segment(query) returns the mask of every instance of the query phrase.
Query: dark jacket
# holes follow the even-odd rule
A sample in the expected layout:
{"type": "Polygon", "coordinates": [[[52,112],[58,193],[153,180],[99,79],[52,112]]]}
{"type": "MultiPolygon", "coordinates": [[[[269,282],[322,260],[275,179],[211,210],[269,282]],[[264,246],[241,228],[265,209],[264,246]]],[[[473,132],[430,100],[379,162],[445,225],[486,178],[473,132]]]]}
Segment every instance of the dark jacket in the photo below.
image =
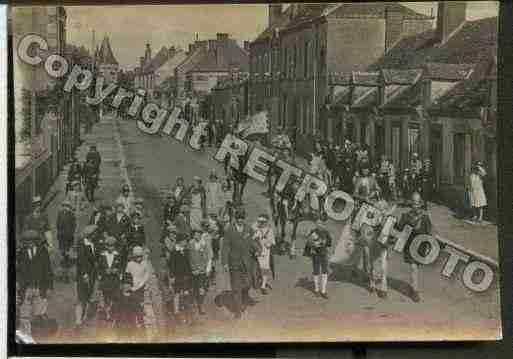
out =
{"type": "Polygon", "coordinates": [[[111,217],[107,221],[107,227],[106,229],[109,234],[115,237],[120,240],[123,235],[128,236],[130,227],[130,221],[129,217],[123,214],[118,222],[117,214],[113,213],[111,217]]]}
{"type": "Polygon", "coordinates": [[[121,256],[119,252],[115,251],[113,260],[110,266],[108,265],[107,256],[107,252],[104,250],[98,258],[97,267],[98,275],[101,276],[101,287],[104,289],[114,289],[119,287],[121,277],[120,277],[124,270],[121,256]]]}
{"type": "Polygon", "coordinates": [[[32,286],[38,288],[44,292],[49,289],[53,289],[53,273],[50,259],[48,249],[45,243],[36,246],[36,253],[31,257],[29,254],[29,247],[24,247],[18,251],[16,258],[17,260],[17,277],[16,279],[19,284],[20,288],[26,288],[32,286]]]}
{"type": "Polygon", "coordinates": [[[146,237],[144,227],[143,225],[139,224],[136,229],[135,225],[131,225],[129,228],[128,236],[127,241],[128,239],[128,247],[130,248],[136,246],[145,246],[146,244],[146,237]]]}
{"type": "Polygon", "coordinates": [[[223,265],[228,265],[230,272],[232,290],[240,290],[251,287],[258,288],[260,278],[259,267],[256,257],[261,253],[261,249],[259,243],[253,239],[253,231],[250,226],[245,225],[242,234],[237,231],[235,225],[231,225],[226,231],[223,241],[222,248],[222,254],[221,256],[223,265]]]}
{"type": "MultiPolygon", "coordinates": [[[[77,280],[82,278],[84,274],[87,274],[91,281],[95,279],[97,270],[96,266],[97,256],[97,248],[92,249],[91,246],[85,244],[84,239],[81,239],[78,245],[77,252],[77,280]]],[[[89,239],[90,243],[94,240],[89,239]]]]}
{"type": "Polygon", "coordinates": [[[59,241],[66,239],[72,239],[75,233],[76,227],[76,219],[75,214],[71,211],[67,209],[63,209],[59,211],[57,218],[57,235],[59,241]]]}
{"type": "Polygon", "coordinates": [[[101,163],[101,157],[98,151],[89,151],[86,156],[86,162],[92,160],[96,172],[98,171],[101,163]]]}

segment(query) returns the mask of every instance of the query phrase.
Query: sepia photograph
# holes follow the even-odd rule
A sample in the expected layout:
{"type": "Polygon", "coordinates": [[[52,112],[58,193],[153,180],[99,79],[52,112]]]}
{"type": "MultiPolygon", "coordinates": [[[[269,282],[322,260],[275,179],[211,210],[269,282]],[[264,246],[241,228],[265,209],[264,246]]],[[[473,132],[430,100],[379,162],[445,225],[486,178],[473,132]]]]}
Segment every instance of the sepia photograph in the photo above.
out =
{"type": "Polygon", "coordinates": [[[16,288],[15,309],[17,344],[376,342],[495,341],[502,339],[498,222],[497,105],[499,1],[379,2],[245,4],[12,6],[7,9],[14,92],[13,172],[15,237],[8,239],[16,254],[8,264],[16,269],[8,282],[16,288]]]}

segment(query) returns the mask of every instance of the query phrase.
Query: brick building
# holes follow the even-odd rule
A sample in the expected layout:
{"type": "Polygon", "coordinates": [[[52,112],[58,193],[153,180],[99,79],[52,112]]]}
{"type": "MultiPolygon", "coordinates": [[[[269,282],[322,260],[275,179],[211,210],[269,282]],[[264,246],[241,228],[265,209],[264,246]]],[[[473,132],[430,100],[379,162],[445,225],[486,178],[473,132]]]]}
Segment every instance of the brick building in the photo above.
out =
{"type": "Polygon", "coordinates": [[[230,126],[236,126],[240,121],[245,119],[249,112],[249,88],[248,75],[238,74],[234,74],[234,76],[220,78],[214,88],[213,88],[209,97],[209,119],[213,121],[222,121],[226,128],[230,126]]]}
{"type": "Polygon", "coordinates": [[[466,21],[466,2],[444,2],[439,5],[437,27],[417,35],[403,38],[386,54],[367,68],[367,72],[340,73],[330,77],[330,104],[327,116],[338,134],[337,141],[341,142],[345,137],[368,145],[373,155],[387,154],[399,170],[407,168],[414,152],[432,161],[439,196],[456,207],[461,207],[472,163],[479,160],[486,164],[489,176],[486,181],[486,191],[490,201],[489,214],[494,215],[496,203],[496,150],[495,121],[497,102],[497,18],[489,18],[473,21],[466,21]]]}
{"type": "Polygon", "coordinates": [[[218,33],[215,39],[211,39],[204,42],[202,54],[201,58],[186,72],[185,90],[193,93],[199,96],[203,96],[209,94],[212,88],[216,85],[219,78],[229,76],[233,73],[249,73],[249,55],[247,51],[239,46],[235,39],[231,39],[227,33],[218,33]]]}
{"type": "Polygon", "coordinates": [[[363,70],[376,61],[405,36],[420,33],[432,28],[433,18],[417,13],[398,3],[386,2],[379,3],[299,4],[291,4],[284,11],[281,4],[269,5],[269,26],[250,44],[250,109],[252,113],[257,112],[257,107],[267,109],[271,119],[271,134],[279,127],[287,128],[291,137],[297,144],[302,143],[296,148],[300,153],[310,149],[313,136],[333,137],[333,129],[325,119],[324,110],[329,92],[329,73],[363,70]]]}

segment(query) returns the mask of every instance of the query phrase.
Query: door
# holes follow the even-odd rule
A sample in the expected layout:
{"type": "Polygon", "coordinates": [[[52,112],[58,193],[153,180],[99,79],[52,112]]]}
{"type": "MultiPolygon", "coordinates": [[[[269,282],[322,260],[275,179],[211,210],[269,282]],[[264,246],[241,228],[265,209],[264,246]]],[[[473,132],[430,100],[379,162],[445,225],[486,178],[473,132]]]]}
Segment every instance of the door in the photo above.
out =
{"type": "Polygon", "coordinates": [[[435,193],[438,192],[440,185],[441,177],[442,155],[442,141],[441,128],[438,126],[432,126],[430,136],[431,141],[430,152],[430,157],[432,165],[433,175],[435,183],[435,193]]]}

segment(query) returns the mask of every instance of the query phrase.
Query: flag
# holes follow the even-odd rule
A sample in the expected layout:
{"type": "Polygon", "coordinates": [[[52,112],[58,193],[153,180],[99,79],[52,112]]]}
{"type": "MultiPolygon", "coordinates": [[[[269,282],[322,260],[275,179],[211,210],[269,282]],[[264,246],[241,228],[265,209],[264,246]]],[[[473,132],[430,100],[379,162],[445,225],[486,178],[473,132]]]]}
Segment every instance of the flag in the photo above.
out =
{"type": "Polygon", "coordinates": [[[236,131],[242,138],[246,138],[251,135],[258,134],[264,134],[269,132],[268,119],[267,112],[260,112],[250,117],[247,117],[246,120],[240,123],[239,124],[236,131]]]}

